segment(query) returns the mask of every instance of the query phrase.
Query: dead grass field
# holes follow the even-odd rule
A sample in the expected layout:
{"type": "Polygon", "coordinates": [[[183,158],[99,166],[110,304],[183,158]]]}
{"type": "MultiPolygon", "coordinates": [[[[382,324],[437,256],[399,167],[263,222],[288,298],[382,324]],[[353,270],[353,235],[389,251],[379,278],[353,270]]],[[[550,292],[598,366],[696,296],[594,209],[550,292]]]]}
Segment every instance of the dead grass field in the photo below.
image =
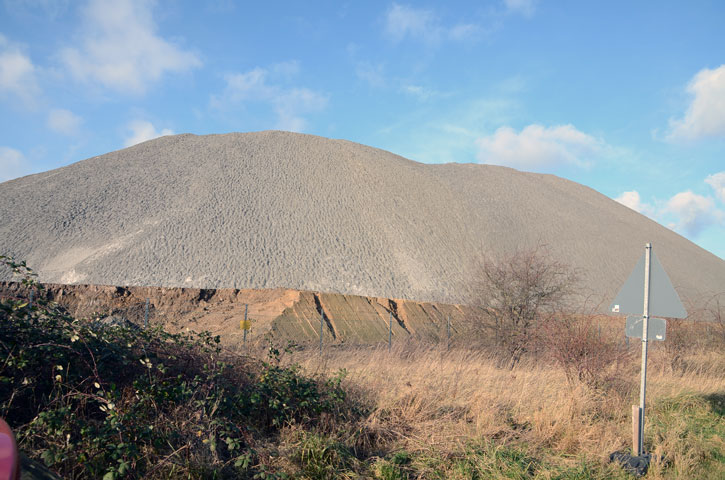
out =
{"type": "MultiPolygon", "coordinates": [[[[348,386],[366,396],[376,405],[363,428],[370,448],[382,451],[403,451],[412,459],[406,474],[379,478],[438,478],[442,469],[444,478],[467,478],[456,469],[457,460],[470,455],[472,445],[484,445],[488,450],[492,478],[624,478],[622,471],[608,464],[609,453],[631,448],[631,405],[638,403],[640,353],[639,342],[633,342],[627,360],[620,366],[616,382],[599,389],[578,385],[570,386],[559,368],[539,358],[527,358],[511,370],[499,368],[493,355],[476,348],[457,348],[450,350],[413,343],[395,346],[389,354],[387,347],[328,350],[321,356],[314,349],[288,354],[286,361],[300,363],[306,370],[328,376],[344,368],[348,386]],[[508,449],[523,452],[524,460],[507,468],[496,455],[508,449]],[[535,470],[527,470],[526,462],[538,462],[535,470]]],[[[696,345],[673,363],[672,350],[661,344],[653,348],[649,359],[645,437],[645,449],[666,461],[653,463],[647,478],[725,478],[725,351],[696,345]]]]}

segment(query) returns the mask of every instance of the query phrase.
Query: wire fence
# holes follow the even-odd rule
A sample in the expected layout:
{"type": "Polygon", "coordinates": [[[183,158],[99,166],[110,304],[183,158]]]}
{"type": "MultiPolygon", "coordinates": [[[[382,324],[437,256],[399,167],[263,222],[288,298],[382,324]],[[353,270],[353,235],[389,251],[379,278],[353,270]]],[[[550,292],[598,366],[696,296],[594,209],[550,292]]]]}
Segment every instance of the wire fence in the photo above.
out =
{"type": "MultiPolygon", "coordinates": [[[[447,350],[458,345],[484,344],[493,340],[481,310],[454,305],[422,303],[357,297],[365,308],[357,308],[346,303],[326,304],[322,295],[315,294],[311,297],[283,305],[272,302],[244,303],[225,300],[214,302],[211,296],[201,289],[194,297],[154,295],[139,298],[138,293],[122,287],[86,287],[86,291],[72,286],[40,292],[26,286],[3,284],[0,288],[0,296],[10,296],[27,301],[30,308],[40,295],[63,306],[72,316],[106,325],[129,325],[138,328],[151,328],[160,326],[169,331],[208,331],[221,337],[222,342],[231,348],[242,351],[262,348],[270,343],[283,344],[290,342],[302,348],[318,350],[322,354],[325,350],[346,347],[371,347],[391,350],[398,346],[421,342],[447,350]]],[[[592,327],[597,337],[613,340],[631,348],[638,348],[641,340],[625,336],[624,318],[599,315],[591,317],[592,327]]],[[[685,327],[689,338],[706,339],[725,335],[725,326],[720,323],[686,321],[667,325],[667,336],[675,343],[685,327]]]]}

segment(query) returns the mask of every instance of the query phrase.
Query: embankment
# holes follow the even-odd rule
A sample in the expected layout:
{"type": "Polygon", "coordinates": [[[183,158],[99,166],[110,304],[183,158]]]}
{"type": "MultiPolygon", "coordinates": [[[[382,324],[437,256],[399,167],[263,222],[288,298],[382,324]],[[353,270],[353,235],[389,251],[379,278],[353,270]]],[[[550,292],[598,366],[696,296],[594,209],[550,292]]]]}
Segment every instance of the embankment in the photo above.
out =
{"type": "MultiPolygon", "coordinates": [[[[179,331],[187,328],[198,331],[205,330],[220,336],[225,344],[239,344],[244,337],[239,323],[247,317],[252,325],[247,340],[256,341],[271,337],[276,340],[315,341],[319,339],[321,312],[324,343],[349,344],[370,344],[388,340],[390,321],[393,339],[413,339],[436,342],[447,339],[449,320],[451,336],[459,336],[480,312],[471,306],[285,289],[213,289],[44,284],[44,292],[34,292],[35,299],[40,295],[60,304],[74,317],[124,320],[142,325],[146,316],[146,299],[148,299],[148,320],[151,325],[161,324],[170,331],[179,331]]],[[[0,297],[29,298],[29,288],[17,282],[0,282],[0,297]]]]}

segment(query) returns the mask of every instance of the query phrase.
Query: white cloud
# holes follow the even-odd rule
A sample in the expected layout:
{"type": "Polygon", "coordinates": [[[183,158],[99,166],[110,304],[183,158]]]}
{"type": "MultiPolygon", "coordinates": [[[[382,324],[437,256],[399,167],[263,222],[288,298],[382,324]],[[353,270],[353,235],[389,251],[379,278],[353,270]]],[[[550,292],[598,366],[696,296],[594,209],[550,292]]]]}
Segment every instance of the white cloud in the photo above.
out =
{"type": "Polygon", "coordinates": [[[705,228],[723,220],[723,212],[716,209],[713,199],[696,194],[689,190],[675,195],[667,202],[663,213],[670,213],[675,215],[679,219],[675,224],[675,228],[683,231],[690,235],[696,236],[705,228]]]}
{"type": "Polygon", "coordinates": [[[78,131],[79,127],[82,122],[82,118],[68,110],[62,109],[53,109],[48,113],[47,123],[48,127],[54,131],[68,135],[75,135],[78,131]]]}
{"type": "Polygon", "coordinates": [[[175,134],[172,130],[164,128],[159,133],[151,122],[144,120],[135,120],[128,124],[127,128],[130,132],[130,136],[127,137],[124,143],[124,147],[129,147],[143,142],[163,136],[171,135],[175,134]]]}
{"type": "Polygon", "coordinates": [[[291,78],[297,75],[300,71],[300,66],[299,61],[295,60],[286,61],[275,64],[271,67],[272,72],[285,78],[291,78]]]}
{"type": "Polygon", "coordinates": [[[357,77],[368,83],[371,87],[378,88],[384,87],[386,83],[382,64],[372,64],[369,62],[361,61],[356,64],[355,70],[357,77]]]}
{"type": "Polygon", "coordinates": [[[691,140],[708,137],[725,137],[725,64],[713,70],[704,69],[697,73],[688,85],[687,90],[694,97],[683,119],[670,121],[670,138],[691,140]]]}
{"type": "Polygon", "coordinates": [[[713,189],[717,197],[725,204],[725,171],[722,172],[716,173],[708,176],[705,180],[706,183],[710,185],[713,189]]]}
{"type": "Polygon", "coordinates": [[[627,207],[638,212],[651,217],[654,216],[654,208],[650,205],[642,202],[639,193],[636,191],[628,191],[623,193],[618,197],[614,199],[614,200],[627,207]]]}
{"type": "Polygon", "coordinates": [[[482,33],[482,28],[475,24],[458,24],[448,29],[448,36],[451,40],[460,41],[464,41],[475,37],[482,33]]]}
{"type": "Polygon", "coordinates": [[[573,165],[586,168],[591,162],[591,157],[599,155],[605,147],[604,142],[578,130],[572,125],[544,127],[535,123],[524,128],[520,133],[516,133],[511,127],[505,126],[498,129],[491,135],[477,139],[476,143],[479,149],[477,159],[483,163],[508,166],[524,170],[541,171],[549,170],[562,165],[573,165]]]}
{"type": "Polygon", "coordinates": [[[7,147],[0,147],[0,182],[2,182],[22,176],[28,173],[26,162],[24,156],[20,151],[7,147]]]}
{"type": "Polygon", "coordinates": [[[481,32],[481,28],[477,25],[468,23],[461,23],[449,27],[441,24],[441,20],[434,10],[403,5],[393,3],[386,13],[385,20],[385,31],[388,36],[395,41],[401,41],[407,37],[429,43],[437,43],[443,39],[461,41],[473,38],[481,32]]]}
{"type": "Polygon", "coordinates": [[[36,77],[37,70],[30,58],[21,51],[19,47],[10,43],[4,36],[0,35],[0,96],[11,98],[18,98],[27,105],[33,105],[40,92],[36,77]]]}
{"type": "Polygon", "coordinates": [[[436,91],[419,85],[402,85],[402,91],[406,94],[414,97],[421,101],[426,101],[440,94],[436,91]]]}
{"type": "Polygon", "coordinates": [[[192,52],[183,50],[158,35],[151,8],[154,2],[142,0],[90,0],[84,11],[84,29],[80,46],[63,49],[60,53],[61,59],[70,72],[77,78],[83,81],[95,81],[108,88],[127,93],[143,93],[151,83],[158,81],[165,72],[182,72],[201,65],[200,59],[192,52]]]}
{"type": "Polygon", "coordinates": [[[274,88],[266,84],[266,78],[269,72],[261,67],[257,67],[247,73],[231,74],[226,76],[227,86],[226,95],[229,100],[237,102],[258,98],[268,98],[273,96],[274,92],[274,88]]]}
{"type": "Polygon", "coordinates": [[[322,110],[327,105],[327,98],[314,91],[304,88],[294,88],[282,92],[278,97],[274,98],[275,110],[278,116],[278,128],[285,130],[298,132],[303,131],[306,127],[306,120],[299,115],[303,113],[322,110]]]}
{"type": "Polygon", "coordinates": [[[534,13],[536,8],[537,0],[504,0],[504,4],[508,12],[513,13],[517,13],[523,15],[527,17],[531,17],[534,13]]]}
{"type": "Polygon", "coordinates": [[[399,41],[408,36],[415,38],[429,39],[433,39],[440,34],[437,24],[437,19],[433,11],[428,9],[418,9],[408,6],[396,4],[394,3],[388,11],[386,15],[386,31],[394,40],[399,41]]]}
{"type": "Polygon", "coordinates": [[[303,131],[306,127],[307,123],[303,115],[322,110],[327,106],[328,100],[327,96],[307,88],[282,86],[274,81],[274,77],[279,73],[277,68],[273,67],[269,70],[258,67],[245,73],[231,74],[226,76],[227,85],[224,92],[221,96],[212,96],[210,105],[220,108],[229,103],[257,102],[267,104],[272,108],[277,117],[276,128],[292,131],[303,131]]]}

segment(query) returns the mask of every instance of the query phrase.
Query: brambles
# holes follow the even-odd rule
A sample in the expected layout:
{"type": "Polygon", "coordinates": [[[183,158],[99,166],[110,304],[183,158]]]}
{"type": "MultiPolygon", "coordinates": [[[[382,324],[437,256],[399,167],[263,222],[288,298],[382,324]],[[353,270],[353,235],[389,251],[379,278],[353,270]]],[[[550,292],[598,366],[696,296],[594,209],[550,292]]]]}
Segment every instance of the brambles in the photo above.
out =
{"type": "MultiPolygon", "coordinates": [[[[254,445],[262,438],[276,434],[290,424],[313,426],[325,415],[350,417],[340,377],[327,380],[308,377],[297,366],[281,366],[276,361],[262,362],[227,354],[220,347],[219,338],[206,333],[169,334],[159,328],[144,330],[132,325],[113,326],[72,318],[55,304],[40,298],[31,309],[23,299],[0,299],[0,413],[16,431],[19,447],[65,477],[79,478],[156,478],[181,475],[196,478],[238,478],[265,473],[254,445]]],[[[3,257],[5,264],[24,273],[28,285],[35,285],[28,267],[3,257]]]]}
{"type": "Polygon", "coordinates": [[[550,359],[561,368],[565,375],[569,388],[573,390],[581,383],[594,390],[607,390],[611,387],[621,387],[621,367],[630,356],[623,344],[607,336],[602,337],[601,331],[597,326],[598,322],[595,316],[589,316],[566,314],[560,314],[547,318],[540,326],[539,337],[546,355],[550,359]]]}

